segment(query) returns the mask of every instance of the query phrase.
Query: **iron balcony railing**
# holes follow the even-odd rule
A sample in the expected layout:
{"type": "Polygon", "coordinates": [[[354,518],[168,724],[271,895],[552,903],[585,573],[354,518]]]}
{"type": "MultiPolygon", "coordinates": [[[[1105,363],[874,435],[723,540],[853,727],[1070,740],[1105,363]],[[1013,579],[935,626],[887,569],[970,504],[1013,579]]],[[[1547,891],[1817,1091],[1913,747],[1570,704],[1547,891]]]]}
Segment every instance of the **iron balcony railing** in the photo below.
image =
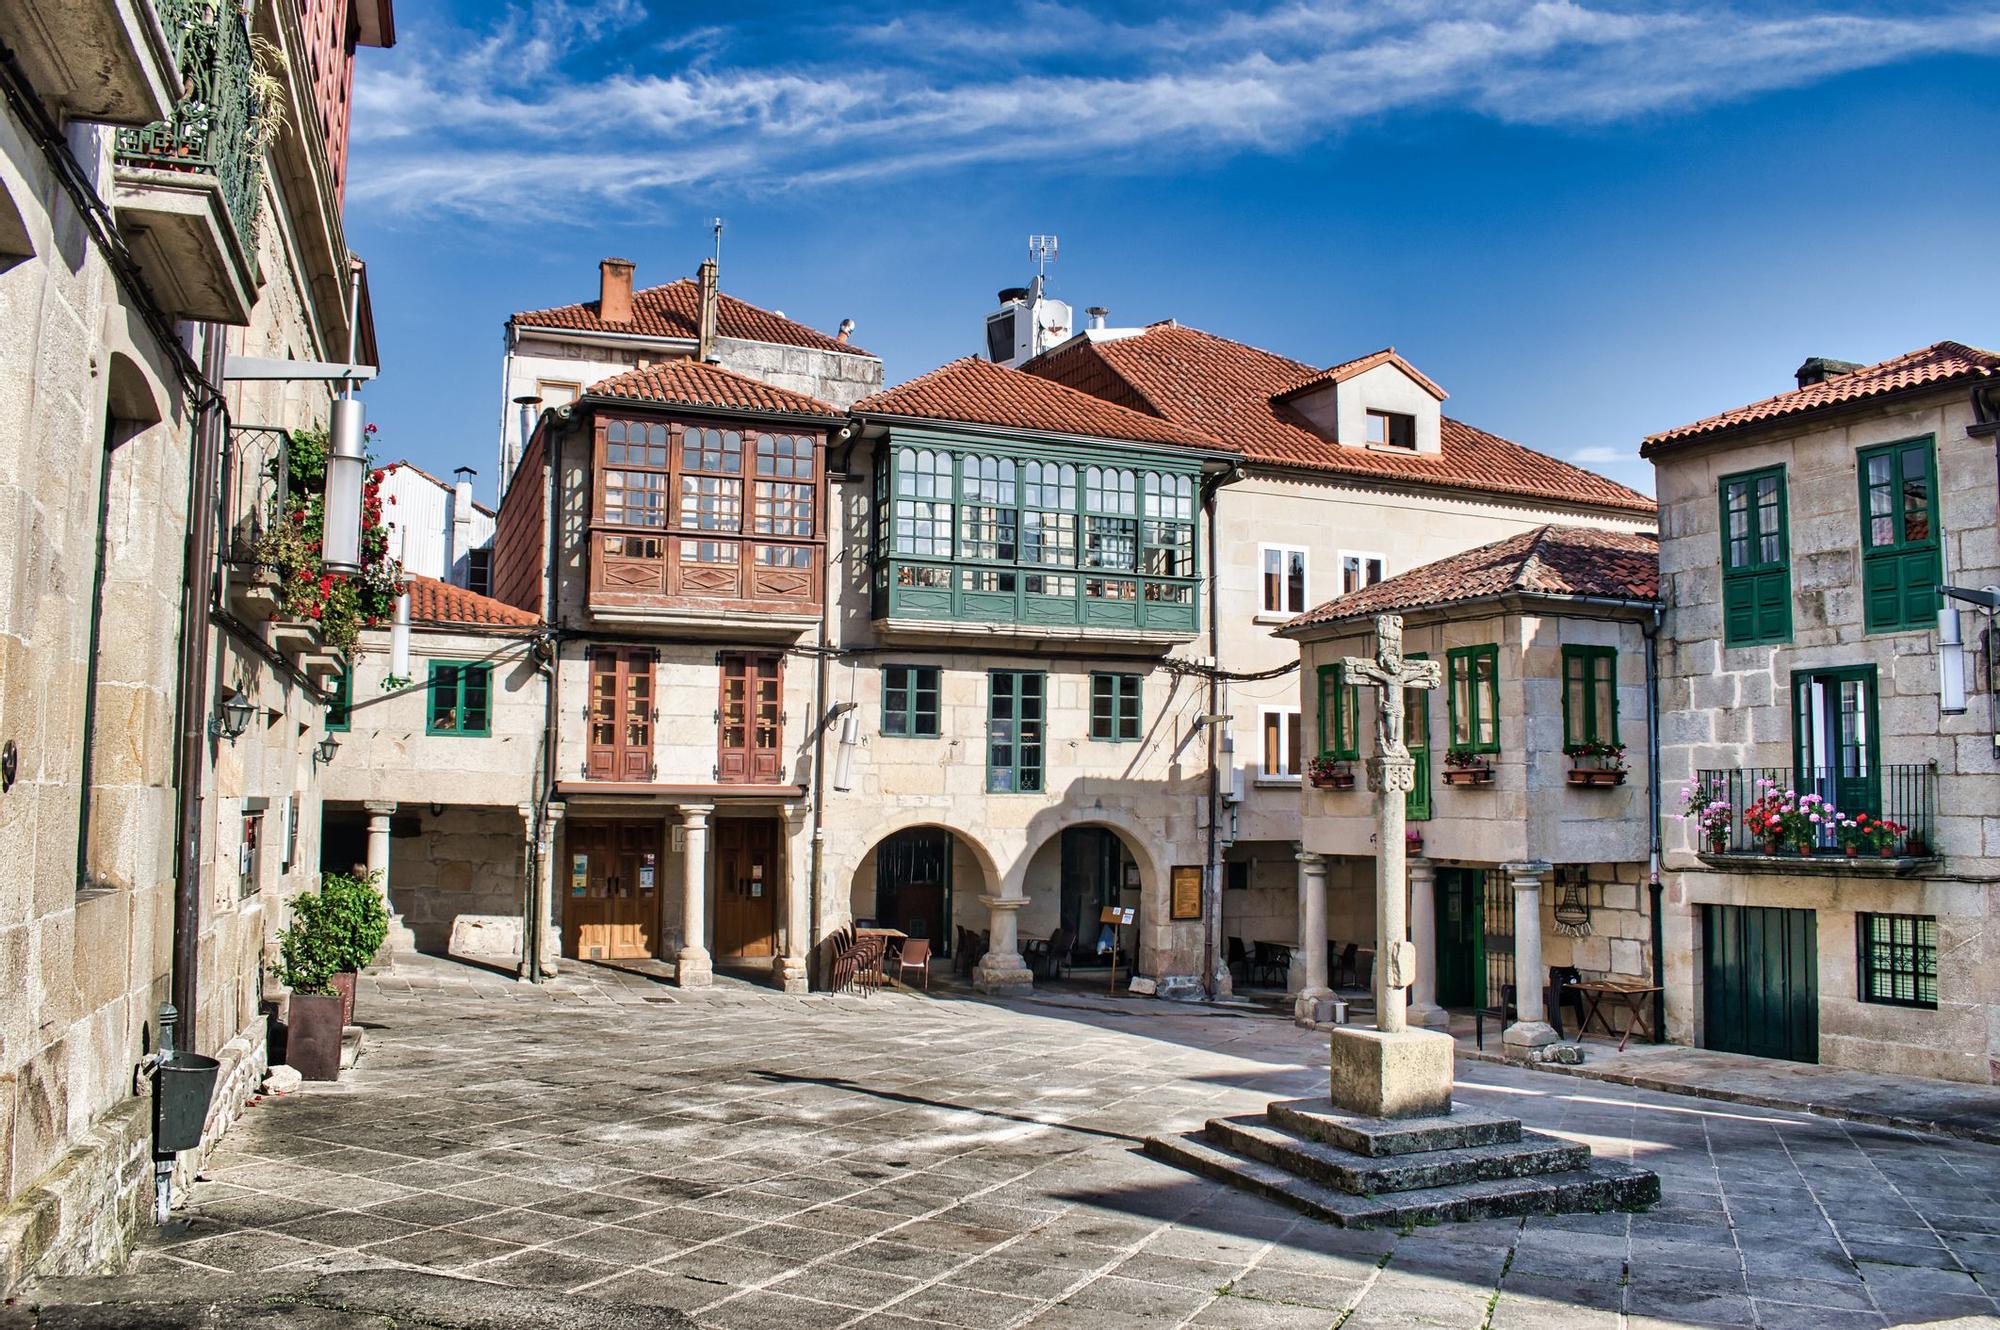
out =
{"type": "Polygon", "coordinates": [[[254,81],[255,59],[249,30],[239,0],[153,0],[179,64],[183,89],[171,118],[141,128],[118,130],[115,153],[121,163],[138,168],[210,174],[218,180],[230,221],[247,254],[254,254],[259,192],[261,145],[260,103],[254,81]]]}
{"type": "MultiPolygon", "coordinates": [[[[1854,774],[1825,769],[1755,768],[1698,771],[1698,781],[1708,800],[1727,804],[1726,817],[1718,816],[1714,830],[1693,827],[1698,849],[1720,854],[1795,857],[1802,854],[1845,856],[1836,818],[1825,816],[1826,807],[1849,819],[1862,814],[1900,827],[1888,848],[1888,857],[1920,858],[1935,855],[1936,769],[1932,764],[1882,765],[1870,773],[1854,774]],[[1753,811],[1765,800],[1786,801],[1796,806],[1810,794],[1826,802],[1810,806],[1823,815],[1818,823],[1807,822],[1811,841],[1803,848],[1771,838],[1753,826],[1753,811]]],[[[1858,856],[1880,857],[1880,850],[1860,846],[1858,856]]]]}

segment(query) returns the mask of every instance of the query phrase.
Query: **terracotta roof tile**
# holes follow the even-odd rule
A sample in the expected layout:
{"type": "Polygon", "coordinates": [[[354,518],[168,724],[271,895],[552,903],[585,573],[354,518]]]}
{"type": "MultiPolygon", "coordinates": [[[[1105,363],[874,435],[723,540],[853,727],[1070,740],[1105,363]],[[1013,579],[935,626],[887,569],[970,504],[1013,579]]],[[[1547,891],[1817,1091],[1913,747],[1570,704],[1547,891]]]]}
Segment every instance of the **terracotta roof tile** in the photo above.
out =
{"type": "Polygon", "coordinates": [[[1658,598],[1658,542],[1655,536],[1571,526],[1544,525],[1412,570],[1321,605],[1283,626],[1283,632],[1354,618],[1412,610],[1510,593],[1563,597],[1587,596],[1649,601],[1658,598]]]}
{"type": "Polygon", "coordinates": [[[1047,378],[1031,375],[975,357],[965,357],[897,387],[864,398],[854,406],[855,413],[956,421],[1095,437],[1171,444],[1223,451],[1236,449],[1192,429],[1108,401],[1047,378]]]}
{"type": "Polygon", "coordinates": [[[2000,371],[2000,355],[1952,341],[1944,341],[1819,383],[1803,387],[1688,424],[1648,436],[1641,445],[1641,456],[1650,457],[1685,442],[1833,406],[1966,379],[1991,377],[2000,371]]]}
{"type": "Polygon", "coordinates": [[[430,624],[528,628],[538,626],[539,620],[535,614],[498,600],[421,575],[407,574],[406,578],[411,599],[411,617],[413,622],[430,624]]]}
{"type": "Polygon", "coordinates": [[[587,387],[584,395],[671,406],[689,406],[834,418],[841,414],[830,405],[808,395],[787,390],[718,366],[687,359],[663,361],[614,376],[587,387]]]}
{"type": "Polygon", "coordinates": [[[1396,453],[1339,445],[1313,432],[1293,410],[1271,399],[1325,372],[1258,348],[1172,323],[1161,323],[1132,336],[1097,342],[1079,337],[1025,364],[1024,371],[1146,406],[1162,418],[1220,440],[1258,462],[1603,507],[1649,516],[1657,511],[1654,500],[1609,479],[1447,417],[1441,425],[1441,452],[1433,454],[1396,453]]]}
{"type": "MultiPolygon", "coordinates": [[[[509,322],[516,325],[630,335],[644,338],[694,340],[698,334],[699,283],[685,277],[668,284],[636,291],[632,297],[632,319],[625,323],[608,323],[599,316],[597,301],[515,313],[509,322]]],[[[838,352],[865,357],[870,353],[817,330],[724,293],[719,293],[716,315],[716,332],[726,337],[838,352]]]]}
{"type": "Polygon", "coordinates": [[[1302,381],[1273,395],[1274,400],[1282,402],[1307,392],[1323,384],[1342,382],[1383,364],[1393,364],[1441,402],[1448,396],[1445,390],[1389,347],[1373,353],[1331,366],[1310,375],[1302,381]]]}

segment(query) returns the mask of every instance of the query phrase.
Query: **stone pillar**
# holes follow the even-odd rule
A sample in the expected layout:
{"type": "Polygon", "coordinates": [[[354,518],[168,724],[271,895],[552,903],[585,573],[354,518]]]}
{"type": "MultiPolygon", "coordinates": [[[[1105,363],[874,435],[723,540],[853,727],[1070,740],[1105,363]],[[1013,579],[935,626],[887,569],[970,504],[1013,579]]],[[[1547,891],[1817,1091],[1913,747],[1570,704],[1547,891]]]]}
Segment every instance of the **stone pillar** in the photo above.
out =
{"type": "Polygon", "coordinates": [[[1503,1033],[1503,1049],[1508,1056],[1527,1061],[1539,1057],[1539,1049],[1557,1041],[1556,1031],[1547,1023],[1544,996],[1547,977],[1542,958],[1541,913],[1541,883],[1551,870],[1551,865],[1543,861],[1524,861],[1503,865],[1515,895],[1515,923],[1514,928],[1516,1005],[1519,1019],[1503,1033]]]}
{"type": "Polygon", "coordinates": [[[536,850],[538,858],[538,878],[542,888],[537,894],[535,923],[545,940],[541,954],[540,977],[556,977],[562,942],[556,929],[554,902],[565,886],[556,853],[557,840],[566,809],[562,803],[550,803],[545,806],[542,836],[536,850]]]}
{"type": "Polygon", "coordinates": [[[713,979],[712,961],[706,946],[705,904],[708,875],[707,864],[708,819],[713,810],[712,806],[690,805],[681,810],[685,836],[683,860],[683,944],[677,955],[677,981],[682,988],[709,986],[713,979]]]}
{"type": "Polygon", "coordinates": [[[1032,987],[1033,978],[1018,949],[1018,912],[1029,903],[1026,895],[1006,894],[982,895],[978,898],[989,908],[990,945],[985,955],[973,970],[975,987],[987,992],[1024,990],[1032,987]]]}
{"type": "Polygon", "coordinates": [[[1326,871],[1324,857],[1316,853],[1300,852],[1296,857],[1299,864],[1299,889],[1302,899],[1301,917],[1303,921],[1299,944],[1303,955],[1304,986],[1295,998],[1295,1022],[1308,1027],[1320,1020],[1320,1005],[1332,997],[1327,970],[1326,871]]]}
{"type": "Polygon", "coordinates": [[[1440,1028],[1448,1023],[1448,1013],[1436,1003],[1436,919],[1435,866],[1426,858],[1419,856],[1409,860],[1410,932],[1415,954],[1415,972],[1408,1018],[1412,1025],[1440,1028]]]}
{"type": "Polygon", "coordinates": [[[368,815],[366,864],[382,894],[389,921],[388,931],[377,960],[393,959],[397,953],[413,953],[417,950],[414,934],[403,922],[393,903],[390,879],[390,853],[391,817],[399,806],[393,801],[372,801],[362,805],[368,815]]]}
{"type": "Polygon", "coordinates": [[[809,957],[813,939],[811,931],[809,809],[802,804],[785,809],[785,870],[783,878],[785,896],[782,904],[783,936],[772,966],[773,984],[786,993],[803,994],[809,990],[809,957]]]}

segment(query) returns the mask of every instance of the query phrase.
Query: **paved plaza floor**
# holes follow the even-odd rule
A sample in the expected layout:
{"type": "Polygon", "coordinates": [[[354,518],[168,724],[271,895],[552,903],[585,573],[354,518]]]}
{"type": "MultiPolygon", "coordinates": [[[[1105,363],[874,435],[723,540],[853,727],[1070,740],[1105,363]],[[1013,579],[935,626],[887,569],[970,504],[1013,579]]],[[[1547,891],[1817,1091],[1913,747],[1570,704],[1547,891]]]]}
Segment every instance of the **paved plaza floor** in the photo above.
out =
{"type": "Polygon", "coordinates": [[[1159,1328],[1592,1327],[1751,1325],[1828,1329],[2000,1321],[2000,1147],[1461,1061],[1459,1097],[1660,1172],[1665,1199],[1646,1214],[1587,1214],[1388,1231],[1340,1230],[1144,1158],[1141,1138],[1325,1089],[1325,1039],[1259,1011],[1059,995],[1002,1003],[953,996],[789,997],[734,982],[687,994],[642,975],[581,966],[539,990],[470,968],[421,959],[363,983],[359,1020],[369,1027],[364,1061],[341,1081],[252,1106],[194,1187],[179,1221],[136,1256],[135,1275],[294,1278],[302,1271],[411,1268],[564,1295],[677,1308],[713,1327],[1159,1328]]]}

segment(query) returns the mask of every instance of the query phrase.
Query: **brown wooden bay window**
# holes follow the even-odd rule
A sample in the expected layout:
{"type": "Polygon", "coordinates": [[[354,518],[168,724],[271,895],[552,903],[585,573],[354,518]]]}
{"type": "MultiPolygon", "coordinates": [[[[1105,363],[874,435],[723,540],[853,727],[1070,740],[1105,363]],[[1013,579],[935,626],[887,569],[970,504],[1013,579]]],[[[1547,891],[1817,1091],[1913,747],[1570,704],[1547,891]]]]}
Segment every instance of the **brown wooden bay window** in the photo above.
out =
{"type": "Polygon", "coordinates": [[[813,614],[820,603],[821,519],[820,438],[814,434],[674,422],[604,419],[599,424],[591,597],[594,608],[664,609],[699,608],[720,601],[767,612],[813,614]]]}

